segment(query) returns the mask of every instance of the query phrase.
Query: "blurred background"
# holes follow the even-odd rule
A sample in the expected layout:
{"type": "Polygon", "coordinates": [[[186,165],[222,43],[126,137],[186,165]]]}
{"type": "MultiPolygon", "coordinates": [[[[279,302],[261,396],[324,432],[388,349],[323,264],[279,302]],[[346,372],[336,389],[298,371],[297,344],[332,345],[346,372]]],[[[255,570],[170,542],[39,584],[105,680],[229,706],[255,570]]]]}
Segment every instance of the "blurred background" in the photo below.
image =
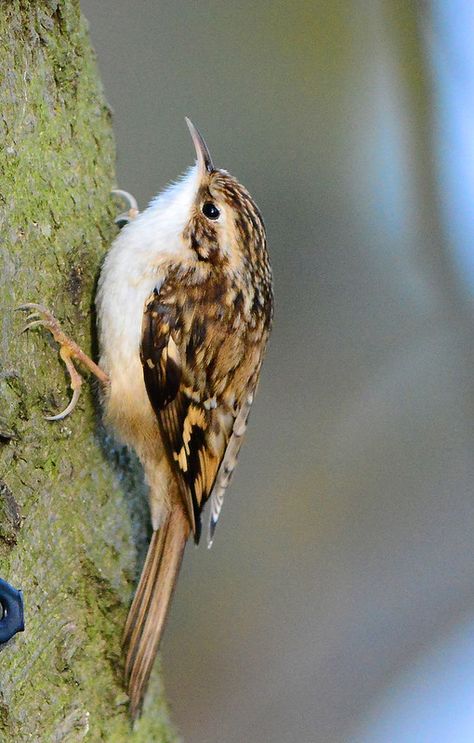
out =
{"type": "Polygon", "coordinates": [[[275,278],[277,304],[273,336],[236,477],[227,498],[212,550],[189,546],[162,648],[164,675],[174,721],[187,743],[472,743],[474,739],[474,434],[473,420],[474,218],[474,5],[468,1],[319,0],[287,2],[138,0],[82,0],[114,119],[118,149],[117,184],[135,194],[141,206],[193,162],[193,149],[183,118],[187,114],[203,132],[216,164],[235,174],[251,191],[265,215],[275,278]]]}

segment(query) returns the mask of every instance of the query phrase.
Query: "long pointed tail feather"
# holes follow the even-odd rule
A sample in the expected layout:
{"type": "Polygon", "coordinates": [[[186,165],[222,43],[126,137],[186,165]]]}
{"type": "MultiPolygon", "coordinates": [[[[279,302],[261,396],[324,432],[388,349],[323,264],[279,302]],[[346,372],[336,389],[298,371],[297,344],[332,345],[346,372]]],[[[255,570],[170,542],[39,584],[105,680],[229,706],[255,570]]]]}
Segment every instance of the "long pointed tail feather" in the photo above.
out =
{"type": "Polygon", "coordinates": [[[127,647],[125,672],[130,700],[130,708],[133,719],[139,715],[149,677],[159,646],[172,594],[181,564],[185,546],[190,530],[188,521],[181,507],[175,507],[158,531],[154,531],[149,547],[137,590],[128,615],[124,632],[124,643],[127,647]]]}

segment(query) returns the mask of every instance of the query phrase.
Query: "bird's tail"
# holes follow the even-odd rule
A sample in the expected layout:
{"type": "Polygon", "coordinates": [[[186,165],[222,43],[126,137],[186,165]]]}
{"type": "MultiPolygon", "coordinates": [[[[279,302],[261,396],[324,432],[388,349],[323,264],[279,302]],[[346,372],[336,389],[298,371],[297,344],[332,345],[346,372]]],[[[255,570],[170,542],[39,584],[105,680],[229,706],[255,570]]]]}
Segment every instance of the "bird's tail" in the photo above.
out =
{"type": "Polygon", "coordinates": [[[139,714],[154,660],[158,650],[171,598],[180,567],[186,542],[190,531],[189,523],[182,509],[176,505],[159,529],[153,533],[140,579],[127,619],[124,632],[124,644],[127,648],[125,671],[132,717],[136,718],[139,714]]]}

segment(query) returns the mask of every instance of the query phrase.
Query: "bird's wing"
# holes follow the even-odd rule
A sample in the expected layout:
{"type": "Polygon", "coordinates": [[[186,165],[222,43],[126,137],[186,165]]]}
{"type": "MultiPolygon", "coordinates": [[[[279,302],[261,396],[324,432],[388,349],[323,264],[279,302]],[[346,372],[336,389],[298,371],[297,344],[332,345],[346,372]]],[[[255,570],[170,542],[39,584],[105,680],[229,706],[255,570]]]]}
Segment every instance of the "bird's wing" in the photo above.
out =
{"type": "Polygon", "coordinates": [[[211,492],[211,497],[209,521],[208,547],[212,546],[215,530],[223,504],[225,492],[231,481],[238,457],[247,425],[249,415],[254,396],[254,391],[250,391],[242,404],[232,426],[232,434],[229,440],[221,462],[215,483],[211,492]]]}
{"type": "Polygon", "coordinates": [[[159,421],[162,435],[172,467],[179,483],[181,496],[197,542],[201,531],[201,510],[211,493],[218,477],[213,506],[214,529],[222,501],[222,496],[234,466],[248,414],[249,402],[237,408],[218,404],[207,381],[207,373],[196,372],[193,364],[186,362],[186,353],[180,352],[176,341],[177,333],[173,307],[161,302],[160,293],[155,290],[145,305],[142,333],[141,356],[147,393],[159,421]]]}
{"type": "Polygon", "coordinates": [[[171,327],[174,323],[169,308],[161,304],[158,292],[155,289],[153,293],[148,299],[145,305],[142,328],[141,350],[140,354],[144,372],[144,379],[149,398],[155,412],[161,411],[170,402],[175,399],[180,387],[182,375],[182,367],[180,354],[171,334],[171,327]]]}

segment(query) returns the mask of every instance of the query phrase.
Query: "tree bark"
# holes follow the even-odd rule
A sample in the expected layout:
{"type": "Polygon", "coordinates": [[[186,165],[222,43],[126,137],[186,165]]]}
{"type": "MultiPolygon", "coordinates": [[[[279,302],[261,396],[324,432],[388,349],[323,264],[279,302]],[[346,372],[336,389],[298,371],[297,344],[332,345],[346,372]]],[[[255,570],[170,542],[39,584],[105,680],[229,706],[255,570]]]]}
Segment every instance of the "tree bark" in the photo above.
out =
{"type": "Polygon", "coordinates": [[[77,0],[8,1],[0,4],[0,124],[3,142],[0,151],[0,300],[1,334],[0,403],[0,575],[24,592],[26,629],[3,647],[0,657],[0,740],[5,741],[174,741],[156,672],[142,717],[132,732],[122,680],[121,634],[142,555],[148,519],[140,470],[125,451],[115,448],[102,431],[92,386],[85,382],[79,406],[71,417],[60,423],[45,422],[43,415],[60,411],[70,393],[64,369],[57,356],[57,346],[45,330],[37,329],[18,335],[24,318],[13,309],[24,301],[42,302],[55,312],[63,327],[87,352],[94,354],[93,294],[101,259],[115,232],[110,192],[114,178],[114,152],[110,114],[98,81],[95,62],[77,0]]]}

